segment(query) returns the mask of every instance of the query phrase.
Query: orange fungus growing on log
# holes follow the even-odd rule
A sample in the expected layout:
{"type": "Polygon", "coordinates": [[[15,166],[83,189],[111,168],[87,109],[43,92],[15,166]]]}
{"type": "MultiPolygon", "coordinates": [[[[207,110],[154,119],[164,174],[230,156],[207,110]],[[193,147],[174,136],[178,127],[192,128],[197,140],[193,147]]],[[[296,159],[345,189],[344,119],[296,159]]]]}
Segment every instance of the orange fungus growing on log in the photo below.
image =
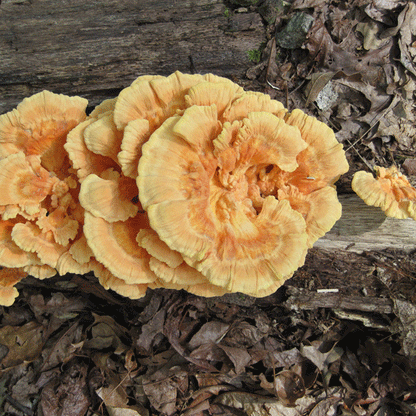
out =
{"type": "MultiPolygon", "coordinates": [[[[349,169],[344,152],[329,127],[299,110],[289,113],[282,104],[261,93],[246,92],[230,80],[213,75],[190,75],[177,72],[169,76],[140,76],[114,99],[104,101],[87,117],[85,113],[86,99],[43,92],[24,100],[15,110],[0,117],[0,185],[3,191],[0,197],[0,266],[15,268],[42,278],[57,272],[85,273],[93,271],[103,286],[130,298],[139,298],[150,288],[184,289],[200,296],[220,296],[229,292],[240,292],[254,296],[265,296],[273,292],[303,264],[308,249],[333,226],[342,213],[333,183],[349,169]]],[[[0,303],[9,304],[17,293],[12,287],[19,278],[0,281],[0,303]]]]}

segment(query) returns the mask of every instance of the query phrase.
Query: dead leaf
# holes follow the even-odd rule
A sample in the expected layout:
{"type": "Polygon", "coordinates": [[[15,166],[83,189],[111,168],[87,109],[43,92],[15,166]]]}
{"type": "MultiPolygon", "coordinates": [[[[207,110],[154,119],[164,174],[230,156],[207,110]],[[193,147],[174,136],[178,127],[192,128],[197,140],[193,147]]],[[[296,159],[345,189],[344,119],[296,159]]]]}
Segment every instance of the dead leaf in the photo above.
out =
{"type": "Polygon", "coordinates": [[[337,45],[333,41],[322,19],[320,18],[316,18],[309,32],[308,39],[306,43],[306,48],[308,49],[312,59],[318,63],[318,65],[325,67],[334,68],[334,70],[344,70],[345,65],[350,57],[348,53],[344,51],[337,45]]]}
{"type": "Polygon", "coordinates": [[[221,404],[229,407],[244,411],[244,414],[248,416],[300,416],[303,414],[297,409],[284,406],[284,404],[280,403],[278,399],[268,397],[244,392],[226,392],[217,397],[214,402],[216,404],[221,404]]]}
{"type": "Polygon", "coordinates": [[[413,43],[413,39],[416,34],[416,6],[414,2],[409,2],[405,8],[399,16],[399,20],[402,20],[402,23],[400,27],[400,31],[399,46],[401,54],[400,61],[405,68],[414,75],[416,76],[416,66],[415,62],[416,56],[416,48],[413,43]]]}
{"type": "Polygon", "coordinates": [[[85,341],[84,346],[86,348],[98,350],[106,349],[111,347],[114,351],[115,354],[120,354],[130,349],[120,339],[128,337],[128,331],[120,325],[111,317],[98,315],[93,313],[95,321],[91,328],[91,338],[85,341]]]}
{"type": "Polygon", "coordinates": [[[164,309],[161,309],[145,324],[141,327],[141,333],[139,337],[136,342],[136,346],[142,354],[147,354],[150,352],[155,339],[159,334],[163,336],[163,329],[165,320],[166,312],[164,309]]]}
{"type": "Polygon", "coordinates": [[[328,386],[332,374],[329,370],[329,365],[336,361],[340,359],[344,352],[341,348],[337,347],[333,347],[329,352],[323,353],[319,351],[320,344],[316,342],[316,345],[310,345],[308,346],[302,345],[300,349],[300,353],[306,358],[315,364],[322,374],[326,386],[328,386]]]}
{"type": "Polygon", "coordinates": [[[242,348],[230,347],[225,345],[219,344],[218,347],[222,349],[227,355],[234,365],[236,374],[239,374],[245,371],[245,367],[248,365],[251,360],[251,357],[247,350],[242,348]]]}
{"type": "Polygon", "coordinates": [[[55,378],[44,387],[41,394],[40,405],[44,415],[53,416],[84,416],[89,408],[90,402],[86,380],[87,370],[87,365],[72,361],[65,372],[59,377],[55,378]]]}
{"type": "Polygon", "coordinates": [[[128,406],[129,399],[126,391],[122,384],[122,381],[119,376],[114,374],[112,375],[107,375],[106,381],[108,386],[102,387],[96,390],[96,394],[101,398],[110,416],[148,416],[149,412],[145,408],[138,404],[132,406],[128,406]]]}
{"type": "Polygon", "coordinates": [[[50,369],[60,364],[65,364],[69,361],[74,357],[75,350],[71,346],[81,341],[82,334],[83,328],[79,326],[79,322],[75,322],[70,328],[65,328],[64,330],[60,331],[57,337],[57,340],[53,346],[49,349],[41,351],[44,357],[44,360],[41,371],[45,371],[50,369]]]}
{"type": "Polygon", "coordinates": [[[207,343],[203,344],[193,350],[189,355],[189,357],[195,360],[204,360],[208,362],[213,366],[218,363],[222,363],[227,361],[227,357],[223,350],[216,344],[210,342],[207,343]]]}
{"type": "Polygon", "coordinates": [[[187,372],[182,370],[177,366],[170,369],[165,368],[157,371],[150,375],[143,376],[143,389],[151,404],[155,409],[164,414],[169,415],[173,415],[176,411],[176,402],[179,384],[179,383],[185,379],[187,383],[187,372]]]}
{"type": "MultiPolygon", "coordinates": [[[[16,384],[11,387],[8,392],[12,398],[16,400],[20,404],[25,407],[29,409],[34,409],[33,397],[39,397],[41,386],[37,383],[38,373],[33,367],[29,366],[25,370],[22,374],[21,378],[17,380],[16,384]]],[[[3,377],[4,381],[8,381],[8,377],[3,377]]],[[[1,398],[1,391],[0,396],[1,398]]],[[[0,406],[1,409],[1,403],[0,406]]]]}
{"type": "Polygon", "coordinates": [[[412,158],[407,158],[404,162],[402,166],[402,167],[405,171],[405,174],[408,176],[416,176],[416,159],[412,158]]]}
{"type": "Polygon", "coordinates": [[[299,363],[299,362],[304,360],[304,359],[298,348],[294,348],[284,351],[270,351],[264,360],[264,365],[269,368],[289,368],[295,364],[299,363]]]}
{"type": "Polygon", "coordinates": [[[365,391],[367,383],[370,379],[372,375],[372,371],[361,365],[361,363],[355,354],[347,349],[344,354],[342,361],[342,371],[346,373],[350,377],[354,384],[354,386],[359,392],[365,391]]]}
{"type": "Polygon", "coordinates": [[[393,15],[392,11],[405,4],[406,4],[406,0],[373,0],[367,4],[364,10],[368,16],[377,21],[381,22],[385,24],[392,25],[394,24],[393,19],[393,15]]]}
{"type": "Polygon", "coordinates": [[[303,379],[300,375],[293,371],[289,370],[285,370],[276,375],[274,379],[274,387],[276,396],[287,406],[294,406],[296,401],[300,398],[304,396],[305,392],[305,385],[303,379]]]}
{"type": "Polygon", "coordinates": [[[148,416],[149,412],[145,409],[139,409],[141,410],[136,409],[137,406],[126,408],[119,408],[110,406],[106,406],[106,408],[109,414],[109,416],[148,416]]]}
{"type": "Polygon", "coordinates": [[[199,310],[203,310],[206,306],[205,302],[199,298],[194,297],[188,299],[186,303],[181,299],[175,299],[167,308],[167,317],[164,324],[164,334],[168,339],[172,347],[183,357],[197,366],[209,371],[216,371],[216,368],[211,365],[206,359],[196,359],[190,354],[188,349],[181,343],[182,339],[188,338],[195,328],[198,322],[195,318],[195,316],[191,317],[190,314],[195,314],[199,310]]]}
{"type": "Polygon", "coordinates": [[[188,344],[189,348],[192,350],[204,344],[211,343],[217,343],[222,339],[229,329],[230,325],[219,321],[211,321],[204,324],[201,328],[191,339],[188,344]]]}
{"type": "Polygon", "coordinates": [[[293,10],[299,9],[310,8],[320,7],[326,4],[328,2],[325,0],[295,0],[292,4],[291,6],[293,10]]]}
{"type": "Polygon", "coordinates": [[[363,46],[365,50],[371,50],[378,49],[390,41],[387,39],[380,39],[378,35],[381,33],[381,29],[380,25],[373,21],[368,22],[362,22],[356,25],[356,30],[362,34],[364,38],[363,41],[363,46]]]}
{"type": "Polygon", "coordinates": [[[22,363],[31,361],[38,357],[42,350],[44,339],[44,327],[33,321],[19,327],[7,326],[0,328],[0,344],[4,346],[8,349],[7,355],[0,362],[3,368],[11,367],[22,363]]]}
{"type": "Polygon", "coordinates": [[[332,71],[328,72],[320,72],[312,74],[311,78],[305,89],[305,93],[306,99],[305,106],[308,106],[309,104],[317,99],[320,93],[324,88],[337,73],[332,71]]]}
{"type": "Polygon", "coordinates": [[[34,295],[29,297],[29,304],[37,319],[41,322],[43,315],[51,315],[61,320],[62,322],[77,317],[80,311],[84,309],[87,303],[87,299],[83,297],[78,296],[67,298],[60,292],[55,292],[50,299],[45,302],[43,295],[34,295]]]}
{"type": "Polygon", "coordinates": [[[222,344],[234,347],[244,347],[248,348],[256,344],[264,335],[257,327],[252,325],[245,321],[241,321],[231,326],[226,334],[223,339],[222,344]]]}
{"type": "Polygon", "coordinates": [[[330,397],[328,398],[323,400],[318,403],[312,410],[309,415],[310,416],[336,416],[338,413],[338,404],[340,403],[341,399],[338,397],[330,397]]]}

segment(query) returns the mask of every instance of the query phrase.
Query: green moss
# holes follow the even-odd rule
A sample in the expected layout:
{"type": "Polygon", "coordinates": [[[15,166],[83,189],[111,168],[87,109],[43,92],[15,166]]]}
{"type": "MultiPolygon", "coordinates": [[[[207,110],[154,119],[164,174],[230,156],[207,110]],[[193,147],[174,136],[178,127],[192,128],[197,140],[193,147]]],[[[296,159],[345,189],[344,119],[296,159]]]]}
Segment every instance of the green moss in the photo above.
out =
{"type": "Polygon", "coordinates": [[[250,61],[255,63],[259,63],[261,59],[261,50],[257,49],[253,50],[251,50],[247,51],[248,57],[250,61]]]}
{"type": "Polygon", "coordinates": [[[227,18],[231,17],[230,16],[230,11],[227,7],[224,12],[224,16],[227,18]]]}

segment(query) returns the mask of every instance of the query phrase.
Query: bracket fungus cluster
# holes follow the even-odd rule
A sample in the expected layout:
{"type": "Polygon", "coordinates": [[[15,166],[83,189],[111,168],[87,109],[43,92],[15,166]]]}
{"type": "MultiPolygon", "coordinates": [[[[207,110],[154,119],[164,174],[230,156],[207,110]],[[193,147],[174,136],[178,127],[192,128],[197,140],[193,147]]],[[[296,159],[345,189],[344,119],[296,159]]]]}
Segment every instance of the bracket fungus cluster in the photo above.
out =
{"type": "MultiPolygon", "coordinates": [[[[261,93],[247,92],[227,79],[212,75],[189,75],[176,72],[169,76],[141,76],[114,99],[104,101],[86,117],[86,99],[43,92],[24,100],[15,110],[0,117],[0,214],[0,266],[19,269],[18,278],[4,278],[4,291],[14,298],[17,293],[9,288],[21,278],[22,271],[39,278],[49,277],[54,274],[94,272],[102,285],[130,298],[139,298],[150,288],[160,287],[182,289],[201,296],[215,296],[230,292],[240,292],[254,296],[264,296],[273,292],[303,264],[307,250],[334,225],[342,214],[334,183],[349,169],[344,152],[329,127],[299,110],[289,113],[282,104],[261,93]]],[[[0,297],[0,304],[11,304],[7,301],[0,297]]]]}
{"type": "Polygon", "coordinates": [[[410,183],[406,177],[394,165],[389,168],[375,166],[376,177],[374,178],[371,172],[359,171],[355,173],[352,182],[352,188],[357,194],[367,205],[379,207],[385,212],[386,216],[401,219],[411,218],[416,220],[416,190],[410,183]]]}

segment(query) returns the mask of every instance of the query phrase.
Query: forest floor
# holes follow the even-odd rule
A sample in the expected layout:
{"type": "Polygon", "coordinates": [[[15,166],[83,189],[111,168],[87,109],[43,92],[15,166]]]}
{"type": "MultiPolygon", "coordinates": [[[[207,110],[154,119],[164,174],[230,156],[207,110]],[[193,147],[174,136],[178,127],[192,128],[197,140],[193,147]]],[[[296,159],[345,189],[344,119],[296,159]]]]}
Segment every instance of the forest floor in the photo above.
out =
{"type": "MultiPolygon", "coordinates": [[[[88,416],[97,415],[122,416],[172,415],[195,416],[214,415],[263,416],[371,416],[416,415],[416,255],[395,250],[350,254],[350,264],[339,263],[335,253],[311,249],[304,266],[274,295],[257,299],[239,294],[209,299],[171,290],[149,290],[144,298],[134,301],[106,291],[97,284],[93,276],[63,276],[41,281],[29,278],[17,285],[21,294],[13,306],[0,310],[0,415],[88,416]]],[[[346,151],[351,169],[337,184],[338,192],[349,193],[352,175],[358,170],[371,171],[374,165],[388,167],[395,164],[413,181],[416,177],[416,114],[414,102],[416,85],[416,3],[403,0],[296,0],[289,2],[266,0],[255,6],[246,4],[256,2],[232,0],[227,7],[228,16],[251,9],[258,11],[264,19],[267,37],[259,50],[248,51],[253,64],[243,84],[246,89],[266,92],[289,108],[300,108],[329,124],[346,151]]]]}

